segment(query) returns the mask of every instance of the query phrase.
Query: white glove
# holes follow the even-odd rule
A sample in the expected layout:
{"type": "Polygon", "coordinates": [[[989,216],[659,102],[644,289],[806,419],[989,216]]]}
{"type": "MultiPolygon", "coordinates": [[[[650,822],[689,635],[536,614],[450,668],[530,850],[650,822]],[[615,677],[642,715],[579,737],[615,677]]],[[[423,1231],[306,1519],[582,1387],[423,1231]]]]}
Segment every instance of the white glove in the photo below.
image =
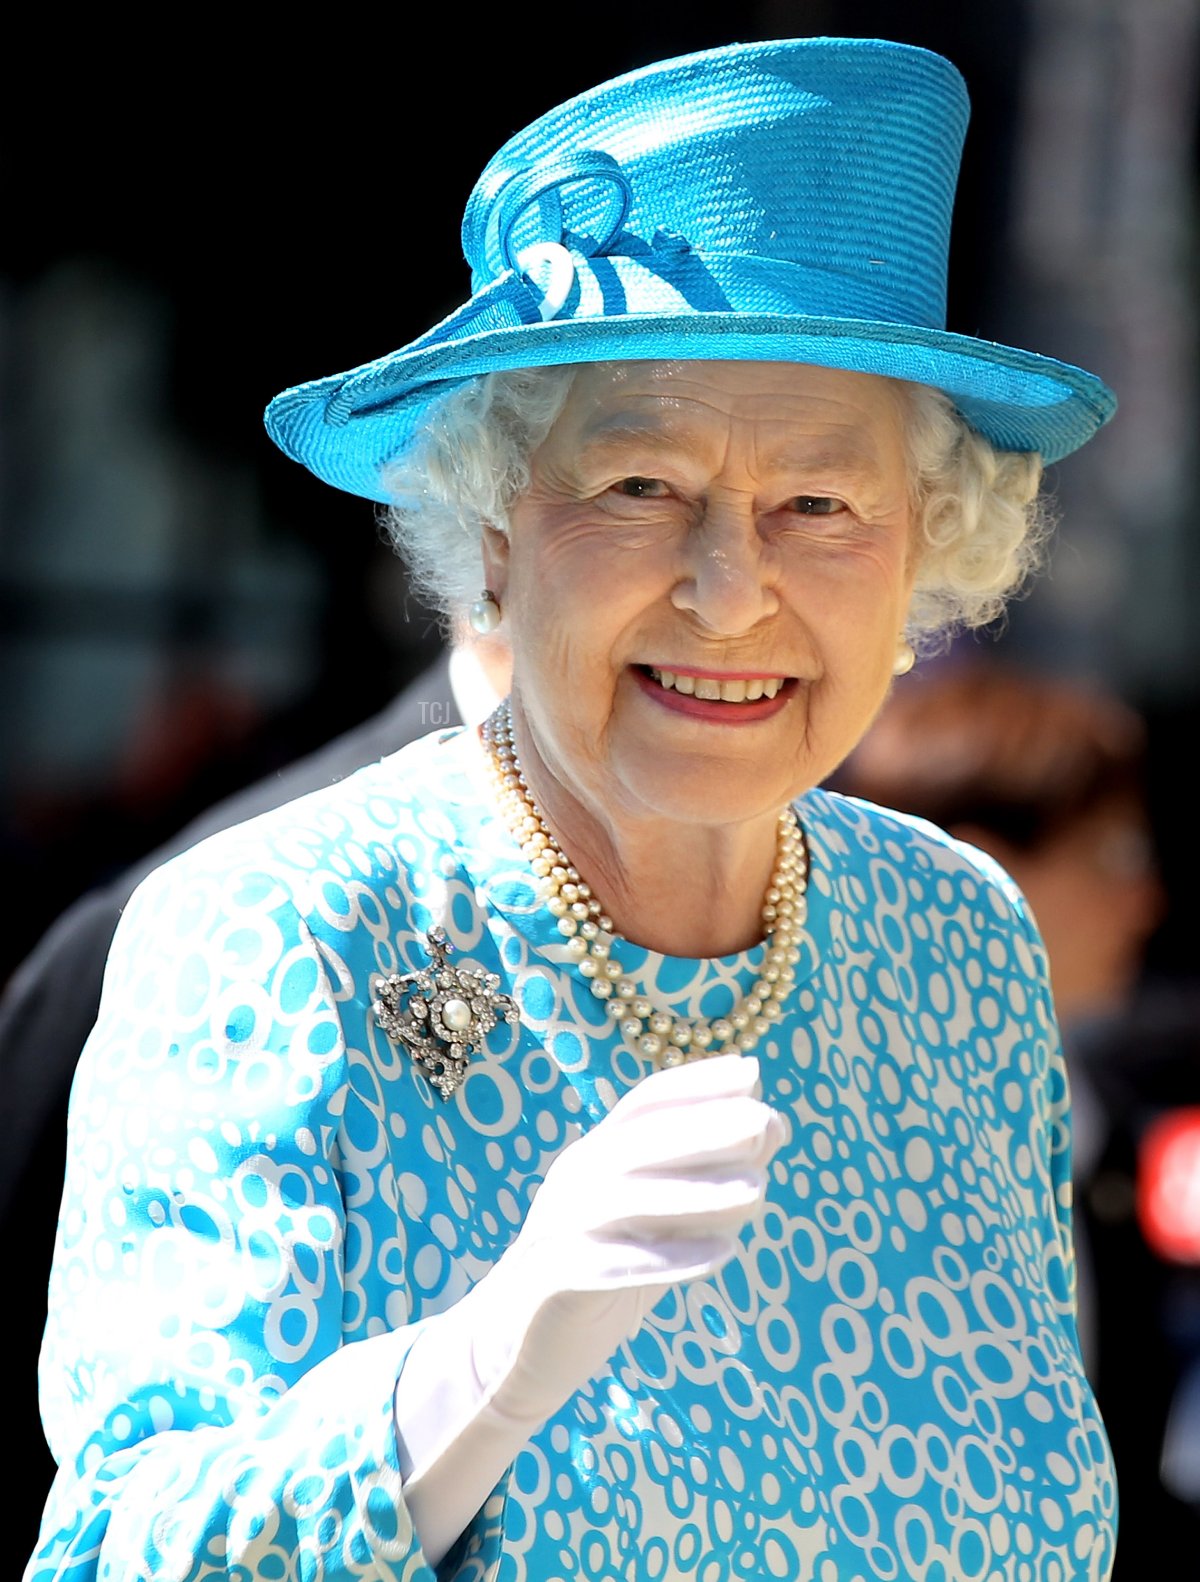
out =
{"type": "Polygon", "coordinates": [[[600,1371],[671,1284],[713,1273],[734,1254],[741,1230],[764,1201],[767,1165],[787,1133],[783,1118],[757,1099],[758,1061],[744,1057],[720,1057],[658,1072],[637,1085],[592,1131],[565,1149],[549,1169],[516,1241],[484,1279],[451,1309],[425,1325],[407,1357],[394,1399],[409,1511],[429,1562],[436,1565],[469,1522],[526,1439],[579,1388],[600,1371]]]}

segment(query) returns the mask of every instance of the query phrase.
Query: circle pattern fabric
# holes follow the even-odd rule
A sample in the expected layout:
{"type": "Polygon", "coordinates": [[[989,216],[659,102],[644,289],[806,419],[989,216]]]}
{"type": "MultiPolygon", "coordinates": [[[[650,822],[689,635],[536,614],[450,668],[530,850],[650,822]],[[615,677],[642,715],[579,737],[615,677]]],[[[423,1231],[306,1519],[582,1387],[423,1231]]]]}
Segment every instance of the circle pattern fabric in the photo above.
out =
{"type": "MultiPolygon", "coordinates": [[[[511,1244],[550,1161],[646,1073],[566,957],[524,862],[490,808],[485,771],[468,736],[430,738],[343,783],[210,840],[151,877],[126,911],[73,1099],[67,1183],[43,1358],[44,1413],[61,1470],[27,1579],[432,1579],[404,1507],[390,1400],[414,1330],[460,1298],[511,1244]],[[519,1027],[499,1026],[455,1097],[445,1103],[370,1016],[374,979],[427,964],[426,930],[443,925],[462,964],[496,972],[520,1009],[519,1027]]],[[[1116,1495],[1110,1454],[1080,1360],[1073,1318],[1067,1094],[1040,944],[1018,893],[988,861],[918,822],[816,791],[797,804],[811,852],[810,924],[792,1002],[758,1048],[765,1096],[790,1122],[763,1211],[721,1273],[672,1290],[609,1367],[536,1434],[437,1575],[508,1582],[776,1578],[794,1582],[1060,1582],[1110,1573],[1116,1495]]],[[[686,961],[624,946],[621,960],[676,1015],[721,1015],[750,980],[762,948],[718,961],[686,961]]]]}

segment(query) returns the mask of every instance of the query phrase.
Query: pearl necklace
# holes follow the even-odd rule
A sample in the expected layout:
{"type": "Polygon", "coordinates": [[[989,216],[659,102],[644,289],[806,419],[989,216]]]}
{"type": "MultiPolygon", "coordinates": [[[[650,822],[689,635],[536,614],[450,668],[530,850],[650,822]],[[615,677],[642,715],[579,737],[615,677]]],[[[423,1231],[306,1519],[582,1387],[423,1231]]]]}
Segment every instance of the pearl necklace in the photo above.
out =
{"type": "Polygon", "coordinates": [[[767,929],[766,949],[760,977],[726,1017],[691,1022],[655,1008],[621,966],[613,947],[619,943],[611,918],[563,852],[530,791],[515,748],[510,705],[506,699],[481,728],[504,821],[540,882],[540,898],[556,920],[566,951],[633,1049],[666,1067],[715,1055],[746,1053],[753,1050],[775,1020],[792,989],[800,953],[797,942],[806,920],[807,855],[803,834],[793,809],[787,808],[779,816],[775,867],[763,901],[762,917],[767,929]]]}

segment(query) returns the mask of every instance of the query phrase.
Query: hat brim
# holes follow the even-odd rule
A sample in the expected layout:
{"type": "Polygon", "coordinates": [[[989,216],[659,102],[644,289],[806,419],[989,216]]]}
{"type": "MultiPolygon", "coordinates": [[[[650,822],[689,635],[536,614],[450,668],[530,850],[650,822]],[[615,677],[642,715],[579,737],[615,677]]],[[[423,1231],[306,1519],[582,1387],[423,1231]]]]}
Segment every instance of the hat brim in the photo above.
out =
{"type": "Polygon", "coordinates": [[[416,438],[431,403],[453,382],[501,370],[625,360],[713,360],[791,362],[850,370],[915,382],[943,390],[974,429],[1001,450],[1038,452],[1046,463],[1056,462],[1088,441],[1116,410],[1116,397],[1099,378],[1070,364],[1008,346],[934,329],[868,320],[720,311],[635,314],[511,325],[420,343],[358,369],[294,387],[274,399],[264,416],[269,434],[286,453],[333,486],[387,504],[383,472],[416,438]]]}

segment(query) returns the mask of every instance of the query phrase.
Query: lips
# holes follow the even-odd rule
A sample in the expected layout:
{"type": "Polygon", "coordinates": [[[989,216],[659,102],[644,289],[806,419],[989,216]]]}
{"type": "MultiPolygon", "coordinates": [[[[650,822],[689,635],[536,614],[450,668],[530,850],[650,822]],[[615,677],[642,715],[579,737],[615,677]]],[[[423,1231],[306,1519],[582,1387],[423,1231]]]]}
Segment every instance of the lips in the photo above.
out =
{"type": "Polygon", "coordinates": [[[702,700],[738,704],[774,699],[785,685],[788,678],[776,675],[741,676],[734,678],[688,672],[680,672],[646,666],[643,671],[663,689],[702,700]]]}

